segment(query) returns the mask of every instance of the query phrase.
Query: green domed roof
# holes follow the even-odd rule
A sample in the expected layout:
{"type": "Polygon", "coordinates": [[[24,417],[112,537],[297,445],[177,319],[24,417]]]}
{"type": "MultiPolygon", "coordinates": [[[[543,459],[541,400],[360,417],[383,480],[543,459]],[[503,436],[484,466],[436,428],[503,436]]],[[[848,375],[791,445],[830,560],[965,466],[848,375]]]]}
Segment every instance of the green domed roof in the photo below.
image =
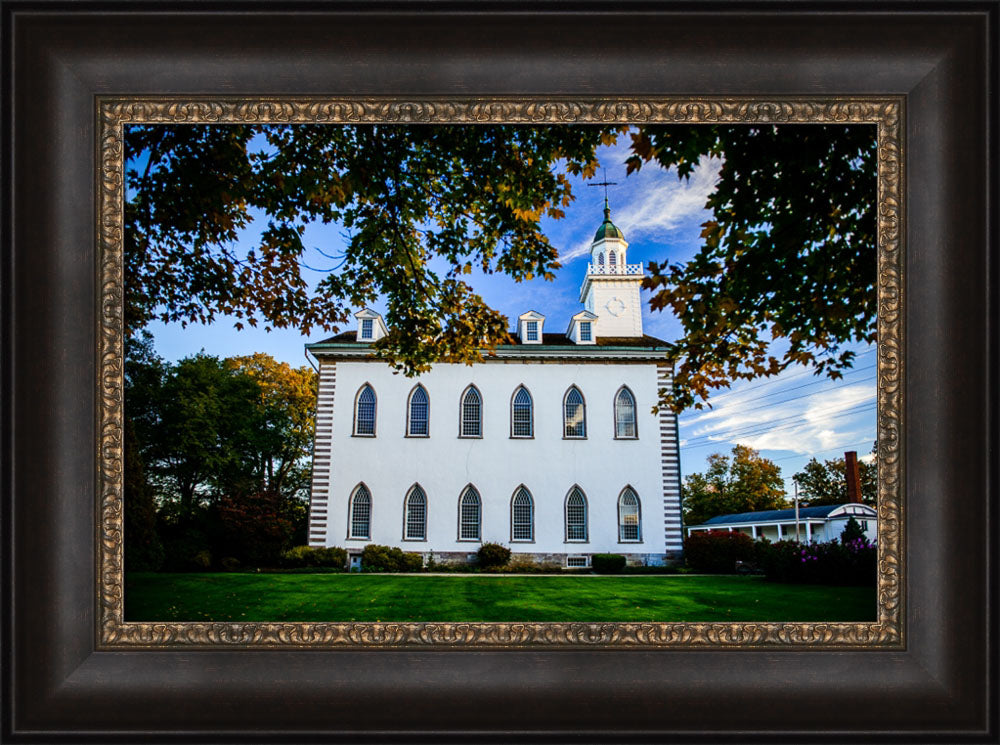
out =
{"type": "Polygon", "coordinates": [[[607,238],[615,238],[624,240],[624,236],[621,230],[612,223],[610,216],[610,209],[606,198],[604,210],[604,220],[595,234],[594,243],[607,238]]]}

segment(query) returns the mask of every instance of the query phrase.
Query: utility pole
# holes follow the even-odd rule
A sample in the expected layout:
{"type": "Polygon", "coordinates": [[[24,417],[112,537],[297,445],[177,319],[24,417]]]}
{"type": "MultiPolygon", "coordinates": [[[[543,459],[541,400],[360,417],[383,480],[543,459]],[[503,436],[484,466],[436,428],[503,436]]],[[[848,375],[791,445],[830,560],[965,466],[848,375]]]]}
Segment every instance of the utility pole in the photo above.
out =
{"type": "Polygon", "coordinates": [[[795,515],[795,539],[797,544],[800,543],[800,533],[799,510],[799,500],[797,480],[793,479],[794,491],[795,515]]]}
{"type": "Polygon", "coordinates": [[[862,503],[860,476],[857,453],[856,451],[847,451],[845,454],[845,471],[847,498],[847,502],[852,503],[862,503]]]}

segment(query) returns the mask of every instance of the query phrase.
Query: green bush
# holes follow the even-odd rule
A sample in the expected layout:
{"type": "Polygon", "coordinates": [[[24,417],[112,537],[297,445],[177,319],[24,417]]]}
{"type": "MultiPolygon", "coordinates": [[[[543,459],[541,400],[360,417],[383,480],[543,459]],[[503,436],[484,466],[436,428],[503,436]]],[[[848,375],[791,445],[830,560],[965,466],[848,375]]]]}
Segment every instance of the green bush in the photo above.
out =
{"type": "Polygon", "coordinates": [[[228,556],[219,561],[224,571],[230,572],[237,571],[241,565],[239,560],[234,557],[228,556]]]}
{"type": "Polygon", "coordinates": [[[758,542],[755,548],[755,562],[769,581],[837,585],[874,585],[877,578],[877,547],[861,537],[845,543],[834,541],[823,543],[800,544],[793,541],[781,541],[774,543],[758,542]]]}
{"type": "Polygon", "coordinates": [[[750,536],[743,533],[711,530],[694,532],[687,536],[684,546],[684,554],[687,565],[695,571],[710,573],[735,573],[737,561],[753,561],[755,557],[755,545],[750,536]]]}
{"type": "Polygon", "coordinates": [[[362,572],[417,572],[422,570],[422,555],[415,553],[405,553],[400,548],[374,544],[369,544],[363,549],[361,559],[362,572]]]}
{"type": "Polygon", "coordinates": [[[317,567],[334,568],[345,571],[347,563],[347,553],[346,549],[338,547],[320,547],[313,550],[317,567]]]}
{"type": "Polygon", "coordinates": [[[854,516],[850,516],[844,527],[840,535],[840,542],[843,544],[848,544],[857,539],[866,539],[865,533],[861,526],[854,516]]]}
{"type": "Polygon", "coordinates": [[[281,558],[281,566],[285,568],[332,568],[344,570],[347,560],[347,553],[345,549],[337,547],[312,547],[303,545],[295,547],[284,552],[281,558]]]}
{"type": "Polygon", "coordinates": [[[494,543],[484,543],[479,549],[477,553],[479,566],[484,569],[498,568],[506,565],[510,561],[511,555],[510,549],[500,544],[494,543]]]}
{"type": "Polygon", "coordinates": [[[211,568],[212,564],[212,560],[211,553],[207,550],[201,550],[194,554],[192,558],[192,562],[198,569],[207,570],[211,568]]]}
{"type": "Polygon", "coordinates": [[[422,555],[418,553],[404,552],[403,555],[403,562],[401,567],[401,571],[410,572],[420,572],[423,568],[423,559],[422,555]]]}
{"type": "Polygon", "coordinates": [[[603,574],[620,572],[626,566],[626,560],[625,556],[618,554],[594,554],[591,558],[591,565],[594,572],[603,574]]]}

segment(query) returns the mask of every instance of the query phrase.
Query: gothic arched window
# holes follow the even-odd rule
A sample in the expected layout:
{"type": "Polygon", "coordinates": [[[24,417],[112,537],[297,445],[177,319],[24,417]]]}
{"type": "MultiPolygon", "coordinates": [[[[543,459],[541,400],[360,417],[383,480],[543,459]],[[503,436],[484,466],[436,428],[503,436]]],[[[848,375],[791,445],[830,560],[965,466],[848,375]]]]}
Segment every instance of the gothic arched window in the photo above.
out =
{"type": "Polygon", "coordinates": [[[369,384],[365,384],[359,391],[356,397],[354,431],[354,436],[376,436],[376,396],[374,390],[369,384]]]}
{"type": "Polygon", "coordinates": [[[464,491],[459,502],[459,540],[468,541],[479,541],[481,537],[481,499],[475,488],[470,485],[464,491]]]}
{"type": "Polygon", "coordinates": [[[533,501],[531,495],[525,487],[521,486],[517,490],[512,498],[511,507],[511,541],[533,541],[534,537],[533,528],[533,501]]]}
{"type": "Polygon", "coordinates": [[[533,402],[530,394],[524,386],[520,386],[515,392],[511,405],[511,438],[533,438],[533,402]]]}
{"type": "Polygon", "coordinates": [[[363,484],[359,484],[355,489],[350,499],[349,512],[349,533],[348,538],[355,539],[369,539],[371,527],[372,499],[368,488],[363,484]]]}
{"type": "Polygon", "coordinates": [[[615,439],[637,439],[636,403],[633,395],[627,387],[623,386],[619,391],[615,398],[615,439]]]}
{"type": "Polygon", "coordinates": [[[414,437],[425,437],[429,435],[429,397],[423,386],[418,383],[410,393],[408,405],[407,436],[414,437]]]}
{"type": "Polygon", "coordinates": [[[426,495],[419,485],[414,485],[406,495],[404,507],[404,539],[409,540],[426,540],[426,528],[427,506],[426,495]]]}
{"type": "Polygon", "coordinates": [[[576,386],[571,386],[564,397],[564,438],[586,438],[586,422],[585,403],[582,394],[576,386]]]}
{"type": "Polygon", "coordinates": [[[614,273],[617,263],[617,255],[615,251],[610,251],[608,256],[609,262],[609,270],[614,273]]]}
{"type": "Polygon", "coordinates": [[[565,504],[565,541],[570,542],[586,542],[588,538],[588,521],[586,497],[578,486],[574,486],[567,496],[565,504]]]}
{"type": "Polygon", "coordinates": [[[641,538],[641,514],[639,498],[631,487],[626,487],[620,495],[618,504],[619,526],[619,542],[639,542],[641,538]]]}
{"type": "Polygon", "coordinates": [[[477,388],[470,385],[462,395],[460,409],[460,437],[482,437],[482,398],[477,388]]]}

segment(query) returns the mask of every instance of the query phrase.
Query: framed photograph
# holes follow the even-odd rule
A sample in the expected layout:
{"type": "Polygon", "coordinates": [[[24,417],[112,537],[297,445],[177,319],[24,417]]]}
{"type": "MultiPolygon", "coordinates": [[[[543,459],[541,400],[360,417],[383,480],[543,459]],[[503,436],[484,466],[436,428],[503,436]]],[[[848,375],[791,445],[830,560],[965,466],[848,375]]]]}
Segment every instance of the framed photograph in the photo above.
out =
{"type": "Polygon", "coordinates": [[[123,275],[123,329],[107,327],[107,379],[123,368],[124,407],[112,398],[103,409],[101,430],[123,429],[121,481],[109,479],[99,491],[123,506],[121,517],[108,505],[103,554],[104,642],[114,647],[203,644],[250,638],[259,646],[576,644],[618,646],[902,646],[898,455],[889,432],[899,428],[899,391],[882,395],[882,433],[876,431],[877,334],[883,340],[882,379],[901,377],[890,351],[901,330],[890,319],[877,333],[877,299],[898,295],[891,282],[876,283],[902,256],[892,205],[899,202],[899,110],[897,101],[731,102],[709,98],[580,103],[582,115],[553,102],[507,100],[499,123],[483,124],[485,104],[412,100],[402,114],[391,105],[318,99],[215,106],[201,101],[101,100],[102,215],[124,230],[102,236],[103,267],[123,275]],[[814,456],[860,441],[890,443],[861,463],[821,466],[814,456]],[[687,179],[642,152],[648,147],[702,150],[687,179]],[[733,422],[733,461],[711,454],[708,476],[695,473],[695,454],[724,444],[712,422],[733,422]],[[724,243],[700,239],[735,212],[751,212],[724,243]],[[782,467],[798,461],[803,503],[787,499],[782,467]],[[600,165],[636,172],[619,183],[596,179],[600,165]],[[883,462],[883,532],[878,534],[877,462],[883,462]],[[539,107],[562,111],[559,124],[532,122],[539,107]],[[734,264],[722,274],[710,256],[734,264]],[[733,189],[753,174],[754,190],[733,189]],[[223,359],[208,352],[241,348],[223,359]],[[318,342],[305,335],[323,323],[318,342]]]}
{"type": "MultiPolygon", "coordinates": [[[[4,2],[7,214],[4,249],[5,542],[4,737],[270,741],[560,739],[600,741],[835,738],[995,741],[995,566],[996,429],[995,236],[988,220],[996,173],[991,62],[996,8],[932,15],[916,4],[889,13],[710,9],[465,7],[327,6],[105,11],[99,3],[60,8],[4,2]],[[491,589],[465,607],[438,601],[444,611],[368,603],[330,618],[303,601],[292,615],[220,610],[183,582],[160,586],[128,567],[136,483],[153,484],[164,554],[146,564],[197,565],[257,583],[306,575],[241,572],[328,559],[346,568],[506,564],[568,573],[622,563],[648,577],[621,577],[623,594],[664,581],[682,558],[681,489],[687,490],[686,522],[730,544],[806,532],[804,545],[851,522],[875,567],[874,597],[818,596],[807,618],[741,607],[734,616],[675,617],[629,604],[595,610],[569,603],[549,616],[529,599],[501,613],[491,589]],[[598,149],[621,142],[630,173],[685,159],[680,132],[766,132],[789,162],[798,162],[782,131],[868,133],[842,175],[795,166],[778,175],[748,168],[757,195],[772,182],[790,194],[872,175],[855,223],[830,210],[831,227],[770,215],[762,235],[869,230],[877,278],[834,260],[824,277],[857,299],[835,318],[861,317],[838,361],[803,352],[772,287],[752,301],[688,311],[684,283],[709,281],[657,262],[614,221],[616,173],[597,175],[598,149]],[[669,395],[717,387],[703,327],[683,355],[649,332],[639,292],[681,287],[658,298],[690,329],[758,309],[760,329],[787,343],[777,360],[746,346],[757,367],[807,361],[822,370],[871,354],[872,390],[857,400],[870,412],[878,499],[864,506],[860,479],[847,503],[738,516],[692,511],[700,481],[680,482],[678,422],[669,395]],[[182,427],[155,431],[173,451],[129,451],[154,429],[124,415],[145,401],[135,384],[135,320],[204,321],[205,308],[240,323],[296,317],[340,329],[308,338],[316,422],[309,453],[250,472],[213,445],[200,481],[176,465],[176,446],[205,404],[206,376],[227,380],[227,395],[267,396],[277,369],[261,357],[196,355],[162,367],[153,418],[174,403],[182,427]],[[242,240],[247,204],[255,219],[306,215],[344,231],[342,254],[309,255],[341,262],[322,306],[302,301],[301,284],[254,264],[256,250],[299,258],[314,236],[276,220],[238,251],[199,264],[196,252],[242,240]],[[431,276],[412,264],[395,284],[381,280],[407,254],[396,241],[372,287],[364,283],[378,249],[379,207],[352,214],[348,195],[410,211],[408,228],[450,258],[436,311],[455,319],[429,334],[412,289],[431,276]],[[547,326],[548,305],[510,310],[503,329],[459,275],[500,269],[529,283],[556,263],[582,267],[579,303],[547,326]],[[517,233],[528,254],[502,244],[543,204],[563,218],[570,186],[603,203],[603,223],[575,251],[517,233]],[[553,153],[540,173],[518,173],[520,193],[477,224],[487,194],[507,194],[513,165],[442,191],[438,181],[525,146],[553,153]],[[414,155],[433,199],[457,199],[426,214],[380,189],[391,146],[414,155]],[[315,152],[330,161],[353,152],[343,180],[295,202],[315,152]],[[193,213],[222,227],[174,253],[159,224],[183,231],[193,213]],[[310,495],[308,520],[279,506],[274,467],[310,495]],[[472,345],[464,334],[484,339],[490,357],[471,368],[456,364],[472,345]],[[243,520],[249,503],[275,516],[265,532],[243,520]],[[480,250],[455,255],[444,242],[449,231],[480,250]],[[252,163],[252,171],[219,187],[232,163],[252,163]],[[430,466],[462,452],[461,474],[430,466]],[[190,526],[206,515],[204,542],[194,546],[190,526]],[[297,519],[306,545],[288,550],[297,519]],[[241,316],[241,298],[253,295],[257,310],[241,316]],[[537,201],[520,201],[530,177],[537,201]],[[556,159],[568,170],[550,183],[556,159]]],[[[709,215],[700,237],[722,244],[733,202],[709,215]]],[[[796,573],[828,560],[820,549],[801,549],[796,573]]],[[[816,279],[784,262],[785,289],[816,279]]],[[[239,408],[224,404],[203,419],[220,424],[239,408]]],[[[840,294],[812,290],[812,305],[836,303],[840,294]]],[[[758,550],[761,571],[787,572],[758,550]]],[[[250,439],[253,422],[239,420],[232,429],[250,439]]]]}

